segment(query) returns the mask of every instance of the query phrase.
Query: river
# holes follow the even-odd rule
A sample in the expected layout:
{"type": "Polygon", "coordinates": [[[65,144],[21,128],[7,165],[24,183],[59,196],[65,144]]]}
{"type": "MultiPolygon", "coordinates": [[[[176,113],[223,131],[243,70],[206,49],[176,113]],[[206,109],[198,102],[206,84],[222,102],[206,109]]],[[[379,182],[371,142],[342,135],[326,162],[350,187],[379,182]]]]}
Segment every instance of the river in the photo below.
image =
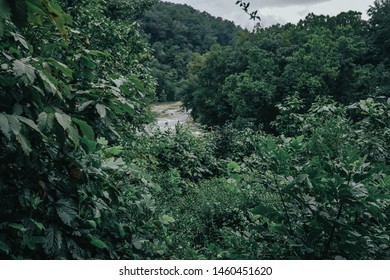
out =
{"type": "Polygon", "coordinates": [[[189,112],[184,109],[181,100],[176,102],[169,102],[154,104],[152,107],[152,111],[156,113],[156,124],[160,129],[161,131],[165,131],[169,129],[174,129],[177,124],[183,125],[188,127],[195,135],[199,135],[201,132],[200,126],[195,123],[189,113],[189,112]]]}

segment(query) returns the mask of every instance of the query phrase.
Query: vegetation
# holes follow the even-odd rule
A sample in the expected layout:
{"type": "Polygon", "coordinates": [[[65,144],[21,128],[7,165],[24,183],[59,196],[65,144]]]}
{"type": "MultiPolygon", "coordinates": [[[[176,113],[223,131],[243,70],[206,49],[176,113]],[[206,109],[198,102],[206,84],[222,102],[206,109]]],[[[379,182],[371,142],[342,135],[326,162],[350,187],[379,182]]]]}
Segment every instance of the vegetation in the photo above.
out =
{"type": "Polygon", "coordinates": [[[369,21],[362,20],[360,14],[352,11],[340,14],[334,17],[309,15],[297,24],[277,25],[246,34],[234,47],[229,46],[223,47],[217,46],[202,56],[194,57],[190,64],[190,77],[186,82],[183,98],[186,107],[191,108],[193,117],[204,125],[222,125],[228,122],[234,123],[237,127],[250,124],[254,127],[262,126],[268,131],[274,132],[271,124],[281,112],[276,105],[286,98],[296,94],[303,99],[302,110],[306,111],[318,96],[330,96],[336,101],[346,105],[371,97],[385,96],[389,98],[389,76],[388,51],[385,47],[388,41],[385,22],[388,17],[388,1],[375,3],[368,12],[371,16],[369,21]],[[383,18],[378,20],[378,16],[383,18]]]}
{"type": "Polygon", "coordinates": [[[223,45],[234,45],[237,40],[237,32],[241,30],[232,22],[218,18],[213,17],[205,12],[202,13],[187,5],[180,5],[161,1],[157,1],[151,10],[147,11],[143,17],[141,23],[143,29],[154,52],[155,59],[151,66],[152,72],[158,83],[156,93],[159,101],[173,101],[178,100],[183,92],[182,82],[188,78],[188,72],[187,65],[192,57],[196,57],[209,51],[212,46],[216,44],[223,45]]]}
{"type": "MultiPolygon", "coordinates": [[[[390,4],[389,0],[375,1],[369,12],[370,18],[366,23],[356,12],[343,13],[336,17],[310,16],[296,25],[275,26],[231,36],[232,43],[206,47],[179,67],[188,69],[188,75],[179,83],[186,88],[182,93],[185,103],[199,121],[211,128],[198,137],[179,125],[173,130],[145,133],[142,128],[153,119],[148,107],[155,99],[157,83],[152,74],[156,63],[138,24],[145,10],[151,7],[154,1],[92,0],[87,1],[19,0],[0,2],[0,145],[0,258],[8,259],[390,259],[390,231],[390,138],[389,59],[388,54],[390,4]]],[[[173,37],[161,49],[181,44],[177,37],[173,37]]],[[[189,44],[195,35],[191,33],[184,44],[189,44]]]]}

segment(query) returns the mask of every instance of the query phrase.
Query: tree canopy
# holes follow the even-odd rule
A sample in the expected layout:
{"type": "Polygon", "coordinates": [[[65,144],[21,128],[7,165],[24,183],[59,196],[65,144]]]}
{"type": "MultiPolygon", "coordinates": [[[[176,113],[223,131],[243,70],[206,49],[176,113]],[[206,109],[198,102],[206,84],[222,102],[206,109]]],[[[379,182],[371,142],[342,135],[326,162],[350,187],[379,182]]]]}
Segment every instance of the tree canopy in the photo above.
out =
{"type": "MultiPolygon", "coordinates": [[[[363,98],[378,96],[389,96],[387,78],[389,74],[385,34],[387,13],[383,12],[388,8],[388,1],[376,1],[370,11],[370,21],[363,21],[359,13],[351,11],[342,13],[334,17],[310,14],[303,20],[296,24],[278,25],[266,28],[258,28],[255,32],[242,35],[234,47],[218,47],[203,55],[202,62],[197,68],[191,68],[189,78],[185,83],[183,99],[187,108],[191,108],[193,117],[205,125],[219,125],[229,122],[234,122],[238,125],[245,123],[263,126],[268,129],[270,124],[278,114],[275,106],[284,98],[296,94],[303,98],[306,108],[319,96],[331,96],[336,100],[344,104],[355,102],[363,98]]],[[[199,57],[194,57],[192,63],[199,62],[199,57]]]]}
{"type": "Polygon", "coordinates": [[[203,54],[208,51],[214,44],[225,45],[234,45],[237,39],[237,34],[241,29],[232,22],[211,16],[205,12],[201,12],[187,5],[176,4],[160,1],[158,1],[151,10],[147,11],[142,19],[141,25],[148,38],[148,41],[154,51],[155,60],[152,65],[152,71],[158,82],[156,94],[160,101],[167,101],[178,100],[182,92],[182,83],[188,76],[187,64],[195,54],[203,54]]]}

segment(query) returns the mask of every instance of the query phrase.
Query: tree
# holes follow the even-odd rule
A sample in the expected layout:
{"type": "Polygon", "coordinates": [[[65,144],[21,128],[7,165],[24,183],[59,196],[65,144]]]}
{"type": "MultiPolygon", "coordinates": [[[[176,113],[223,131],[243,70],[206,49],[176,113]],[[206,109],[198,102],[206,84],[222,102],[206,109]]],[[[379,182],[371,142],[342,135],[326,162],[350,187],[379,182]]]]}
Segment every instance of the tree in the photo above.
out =
{"type": "MultiPolygon", "coordinates": [[[[137,125],[145,119],[146,105],[153,92],[153,81],[147,68],[139,63],[147,50],[140,38],[138,28],[132,23],[115,24],[104,15],[106,2],[98,0],[91,1],[63,2],[66,11],[75,15],[72,29],[72,17],[65,13],[55,0],[11,1],[9,6],[2,0],[1,21],[2,31],[0,45],[2,50],[0,76],[0,201],[3,206],[0,212],[0,258],[63,259],[135,257],[130,240],[141,232],[143,225],[135,226],[138,213],[131,205],[146,190],[130,188],[130,180],[118,180],[129,171],[126,163],[120,156],[122,149],[120,145],[130,141],[137,125]],[[130,231],[125,232],[123,227],[137,228],[138,233],[130,231]],[[127,215],[133,213],[131,220],[127,215]]],[[[146,237],[148,231],[141,233],[146,237]]]]}
{"type": "Polygon", "coordinates": [[[390,1],[386,0],[376,0],[373,5],[368,11],[369,17],[370,15],[369,24],[370,32],[373,43],[380,53],[379,59],[384,59],[387,65],[390,60],[389,56],[390,50],[390,1]]]}

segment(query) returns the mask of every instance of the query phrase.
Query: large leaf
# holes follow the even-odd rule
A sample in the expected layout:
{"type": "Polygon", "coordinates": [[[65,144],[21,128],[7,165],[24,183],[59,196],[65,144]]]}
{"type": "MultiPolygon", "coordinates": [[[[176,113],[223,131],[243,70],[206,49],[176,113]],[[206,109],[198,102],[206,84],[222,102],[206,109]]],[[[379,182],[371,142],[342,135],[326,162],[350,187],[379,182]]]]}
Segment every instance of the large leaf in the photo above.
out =
{"type": "Polygon", "coordinates": [[[176,220],[172,217],[168,215],[163,215],[160,217],[160,221],[163,225],[164,224],[174,223],[175,221],[176,220]]]}
{"type": "Polygon", "coordinates": [[[0,240],[0,250],[8,254],[9,254],[10,248],[7,244],[0,240]]]}
{"type": "Polygon", "coordinates": [[[20,119],[25,123],[31,127],[39,132],[41,131],[38,128],[35,124],[35,123],[28,119],[20,116],[14,115],[0,114],[0,128],[3,133],[7,138],[9,141],[10,137],[10,131],[14,134],[16,139],[19,143],[23,149],[24,153],[28,155],[32,150],[31,145],[29,141],[25,136],[21,134],[21,124],[19,120],[20,119]]]}
{"type": "Polygon", "coordinates": [[[60,71],[66,76],[70,78],[72,78],[73,71],[66,65],[52,58],[49,58],[48,60],[56,69],[60,71]]]}
{"type": "Polygon", "coordinates": [[[139,250],[140,249],[142,248],[144,242],[148,241],[142,237],[141,237],[138,235],[134,235],[132,238],[132,243],[135,248],[139,250]]]}
{"type": "Polygon", "coordinates": [[[15,77],[17,78],[26,85],[28,85],[33,84],[36,78],[35,72],[35,68],[28,63],[30,59],[24,58],[20,60],[15,60],[13,64],[13,69],[15,77]]]}
{"type": "Polygon", "coordinates": [[[62,233],[58,228],[54,226],[50,226],[46,231],[46,242],[43,247],[46,254],[50,255],[54,255],[56,253],[61,249],[62,245],[62,233]]]}
{"type": "Polygon", "coordinates": [[[41,2],[42,1],[30,0],[26,0],[27,9],[28,15],[28,21],[31,23],[39,25],[42,25],[42,17],[45,16],[44,10],[43,12],[44,7],[41,2]]]}
{"type": "Polygon", "coordinates": [[[15,41],[20,42],[21,45],[28,50],[29,48],[29,47],[24,37],[21,35],[17,33],[10,32],[13,36],[15,41]]]}
{"type": "Polygon", "coordinates": [[[133,83],[138,90],[143,91],[144,89],[144,85],[141,80],[134,76],[133,75],[130,79],[131,83],[132,81],[133,83]]]}
{"type": "Polygon", "coordinates": [[[67,131],[68,131],[68,136],[74,144],[76,148],[77,147],[78,147],[80,143],[79,142],[79,134],[77,128],[73,126],[70,126],[67,131]]]}
{"type": "Polygon", "coordinates": [[[74,202],[70,199],[62,199],[56,202],[56,210],[58,215],[65,225],[71,226],[73,221],[75,220],[78,214],[77,209],[74,202]]]}
{"type": "Polygon", "coordinates": [[[48,11],[48,13],[53,21],[56,27],[61,33],[62,35],[66,37],[67,35],[67,30],[66,25],[71,23],[72,21],[71,17],[65,13],[64,12],[61,7],[61,6],[56,3],[52,1],[47,1],[46,7],[48,11]]]}
{"type": "Polygon", "coordinates": [[[67,241],[67,247],[72,256],[73,259],[82,260],[83,258],[84,260],[83,255],[84,250],[73,240],[68,238],[67,241]]]}
{"type": "Polygon", "coordinates": [[[4,32],[4,20],[5,18],[9,18],[10,14],[10,10],[6,0],[0,0],[0,37],[3,36],[4,32]]]}
{"type": "Polygon", "coordinates": [[[109,158],[102,164],[102,168],[105,169],[107,169],[116,170],[120,168],[126,164],[121,157],[116,159],[112,157],[110,158],[109,158]]]}
{"type": "Polygon", "coordinates": [[[20,134],[21,129],[21,125],[19,120],[18,120],[17,116],[13,115],[7,115],[10,131],[12,131],[14,135],[16,135],[20,134]]]}
{"type": "Polygon", "coordinates": [[[251,212],[256,215],[264,216],[270,218],[277,218],[282,216],[279,210],[273,207],[261,205],[258,205],[258,206],[252,209],[251,212]]]}
{"type": "Polygon", "coordinates": [[[49,114],[45,112],[41,112],[38,116],[37,123],[38,126],[41,131],[45,131],[47,129],[51,129],[53,125],[54,116],[53,114],[49,114]]]}
{"type": "Polygon", "coordinates": [[[32,151],[31,145],[27,138],[25,138],[22,134],[18,134],[14,137],[16,137],[16,139],[20,144],[24,153],[27,155],[29,155],[32,151]]]}
{"type": "Polygon", "coordinates": [[[101,118],[105,118],[106,116],[106,106],[102,104],[96,104],[96,106],[95,106],[97,111],[101,118]]]}
{"type": "Polygon", "coordinates": [[[91,153],[95,151],[96,149],[97,143],[94,141],[89,140],[86,136],[82,136],[81,141],[85,146],[87,148],[87,152],[91,153]]]}
{"type": "Polygon", "coordinates": [[[121,146],[113,146],[115,147],[111,147],[104,149],[105,152],[110,154],[113,155],[120,155],[123,151],[123,147],[121,146]]]}
{"type": "Polygon", "coordinates": [[[91,243],[93,245],[98,248],[103,249],[105,249],[109,247],[101,240],[97,238],[92,238],[91,243]]]}
{"type": "Polygon", "coordinates": [[[70,116],[64,113],[60,113],[56,112],[55,115],[55,117],[57,121],[62,127],[65,131],[70,128],[71,124],[71,120],[70,116]]]}
{"type": "Polygon", "coordinates": [[[59,82],[52,76],[50,74],[43,71],[38,71],[39,75],[41,78],[44,84],[45,89],[49,92],[56,95],[61,99],[63,99],[61,92],[57,89],[57,85],[55,85],[59,82]]]}
{"type": "Polygon", "coordinates": [[[76,118],[72,118],[72,121],[77,124],[81,131],[84,136],[86,136],[89,140],[93,141],[94,139],[94,132],[91,126],[86,122],[82,120],[76,118]]]}
{"type": "Polygon", "coordinates": [[[8,1],[11,11],[11,18],[14,24],[15,24],[19,27],[25,27],[23,26],[27,25],[27,12],[26,1],[24,0],[11,0],[13,1],[8,1]]]}
{"type": "Polygon", "coordinates": [[[26,124],[30,127],[36,131],[41,134],[42,133],[38,126],[30,119],[26,118],[22,116],[17,116],[18,119],[22,122],[26,124]]]}
{"type": "Polygon", "coordinates": [[[6,115],[2,113],[0,113],[0,129],[4,135],[5,135],[8,140],[10,140],[10,127],[8,119],[6,115]]]}

